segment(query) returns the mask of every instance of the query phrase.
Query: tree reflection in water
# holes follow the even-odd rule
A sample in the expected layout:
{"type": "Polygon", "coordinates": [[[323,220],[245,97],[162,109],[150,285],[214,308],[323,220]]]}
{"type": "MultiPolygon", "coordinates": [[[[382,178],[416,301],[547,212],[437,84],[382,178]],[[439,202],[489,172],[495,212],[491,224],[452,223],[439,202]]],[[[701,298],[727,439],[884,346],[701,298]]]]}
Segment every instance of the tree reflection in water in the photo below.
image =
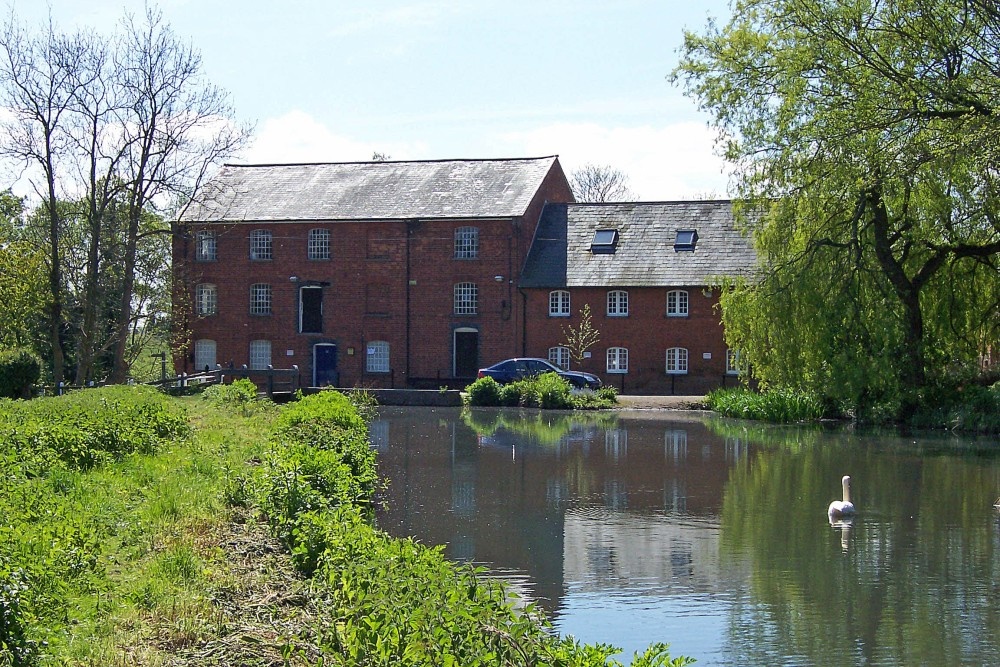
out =
{"type": "Polygon", "coordinates": [[[990,506],[1000,486],[1000,464],[990,447],[969,441],[868,436],[824,429],[750,427],[742,423],[667,413],[552,413],[512,410],[384,409],[373,431],[380,453],[380,469],[390,481],[388,504],[378,519],[389,532],[445,545],[449,557],[485,563],[515,581],[519,592],[550,610],[559,629],[587,641],[604,641],[625,647],[627,655],[653,641],[670,641],[674,653],[696,656],[701,664],[999,664],[1000,515],[990,506]],[[829,523],[825,506],[839,494],[841,475],[850,473],[861,513],[850,522],[829,523]]]}

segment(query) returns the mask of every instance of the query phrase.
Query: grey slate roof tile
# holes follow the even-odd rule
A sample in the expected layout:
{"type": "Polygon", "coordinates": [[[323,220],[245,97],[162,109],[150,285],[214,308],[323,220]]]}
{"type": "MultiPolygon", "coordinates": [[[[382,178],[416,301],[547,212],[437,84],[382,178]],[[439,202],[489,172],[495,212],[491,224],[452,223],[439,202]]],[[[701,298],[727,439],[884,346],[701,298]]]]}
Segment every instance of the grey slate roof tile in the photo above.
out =
{"type": "Polygon", "coordinates": [[[539,158],[254,165],[225,165],[206,187],[203,200],[189,208],[182,216],[182,221],[249,221],[370,220],[476,218],[501,218],[522,216],[557,158],[550,156],[539,158]]]}
{"type": "Polygon", "coordinates": [[[526,288],[593,287],[650,287],[707,285],[720,276],[751,275],[756,257],[751,241],[734,227],[731,202],[727,200],[706,201],[548,204],[543,211],[519,284],[526,288]],[[609,254],[593,254],[589,248],[596,229],[614,228],[620,232],[616,252],[609,254]],[[699,234],[695,251],[675,251],[674,244],[677,230],[694,229],[699,234]]]}

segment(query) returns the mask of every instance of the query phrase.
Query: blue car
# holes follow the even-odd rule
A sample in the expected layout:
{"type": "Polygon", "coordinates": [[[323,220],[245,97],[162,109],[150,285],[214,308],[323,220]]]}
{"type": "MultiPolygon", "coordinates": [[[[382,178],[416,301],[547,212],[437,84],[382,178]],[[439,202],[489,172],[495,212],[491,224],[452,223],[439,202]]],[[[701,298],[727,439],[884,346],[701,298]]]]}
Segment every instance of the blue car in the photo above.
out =
{"type": "Polygon", "coordinates": [[[498,363],[478,371],[478,378],[490,377],[499,383],[503,384],[552,372],[557,374],[575,387],[595,390],[603,386],[599,377],[589,373],[570,371],[564,371],[546,360],[538,358],[513,358],[498,363]]]}

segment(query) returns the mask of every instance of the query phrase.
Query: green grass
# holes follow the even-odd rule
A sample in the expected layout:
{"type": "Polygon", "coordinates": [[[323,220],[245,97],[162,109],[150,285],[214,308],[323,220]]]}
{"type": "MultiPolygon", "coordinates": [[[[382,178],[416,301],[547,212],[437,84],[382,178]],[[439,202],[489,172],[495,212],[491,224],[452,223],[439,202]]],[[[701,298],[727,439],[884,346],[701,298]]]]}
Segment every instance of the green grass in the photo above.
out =
{"type": "MultiPolygon", "coordinates": [[[[476,571],[446,562],[440,550],[389,537],[370,524],[370,500],[379,484],[364,422],[347,399],[331,391],[282,408],[226,396],[169,398],[141,389],[110,388],[28,403],[0,403],[0,470],[6,482],[0,489],[0,662],[3,667],[46,665],[333,665],[462,664],[615,665],[613,646],[585,645],[556,637],[537,611],[515,611],[503,586],[484,582],[476,571]]],[[[687,664],[658,643],[633,662],[638,667],[687,664]]]]}
{"type": "Polygon", "coordinates": [[[744,388],[717,389],[706,396],[705,401],[712,410],[725,416],[777,423],[790,423],[819,419],[825,415],[821,401],[812,395],[791,390],[777,389],[759,392],[744,388]]]}

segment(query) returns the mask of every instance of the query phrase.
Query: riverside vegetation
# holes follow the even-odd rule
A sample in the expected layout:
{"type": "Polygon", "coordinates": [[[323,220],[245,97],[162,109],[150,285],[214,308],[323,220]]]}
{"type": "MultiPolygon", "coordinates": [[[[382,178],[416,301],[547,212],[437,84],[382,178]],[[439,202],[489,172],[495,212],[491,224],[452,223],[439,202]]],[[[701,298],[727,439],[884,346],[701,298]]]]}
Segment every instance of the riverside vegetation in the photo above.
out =
{"type": "MultiPolygon", "coordinates": [[[[391,538],[374,526],[371,509],[380,488],[374,452],[368,445],[366,420],[372,405],[331,391],[308,397],[282,408],[253,399],[253,386],[240,382],[195,397],[169,398],[143,387],[110,387],[28,402],[0,401],[0,516],[0,665],[5,667],[61,664],[80,665],[617,665],[615,648],[557,637],[539,609],[519,602],[506,587],[472,567],[447,562],[439,548],[391,538]]],[[[671,658],[665,644],[655,644],[632,660],[637,667],[689,664],[689,658],[671,658]]]]}

